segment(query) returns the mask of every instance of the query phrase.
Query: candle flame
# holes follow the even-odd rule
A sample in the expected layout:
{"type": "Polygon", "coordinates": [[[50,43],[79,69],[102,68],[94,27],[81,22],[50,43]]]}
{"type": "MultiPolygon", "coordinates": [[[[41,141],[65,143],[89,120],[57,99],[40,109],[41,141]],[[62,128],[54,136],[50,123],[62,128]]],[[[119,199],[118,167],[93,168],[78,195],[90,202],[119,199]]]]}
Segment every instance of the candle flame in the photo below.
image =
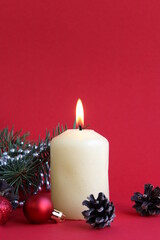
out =
{"type": "Polygon", "coordinates": [[[77,125],[82,127],[84,124],[84,112],[82,103],[81,99],[78,99],[76,107],[76,123],[77,125]]]}

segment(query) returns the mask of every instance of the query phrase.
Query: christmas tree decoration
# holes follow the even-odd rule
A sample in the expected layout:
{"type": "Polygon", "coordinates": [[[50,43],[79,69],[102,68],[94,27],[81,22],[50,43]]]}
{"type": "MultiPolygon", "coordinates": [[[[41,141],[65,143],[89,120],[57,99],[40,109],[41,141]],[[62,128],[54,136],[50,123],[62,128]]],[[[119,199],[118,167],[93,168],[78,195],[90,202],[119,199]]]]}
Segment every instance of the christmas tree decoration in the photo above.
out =
{"type": "Polygon", "coordinates": [[[157,187],[153,189],[153,186],[150,184],[145,184],[144,187],[144,194],[142,194],[139,192],[135,192],[133,196],[132,195],[131,200],[135,202],[135,203],[133,206],[133,208],[135,208],[137,212],[141,214],[141,216],[157,215],[160,214],[160,189],[157,185],[157,187]]]}
{"type": "Polygon", "coordinates": [[[12,212],[13,211],[12,206],[9,200],[2,196],[0,196],[0,225],[4,225],[8,221],[10,216],[12,212]]]}
{"type": "Polygon", "coordinates": [[[89,210],[86,210],[82,212],[82,214],[87,221],[85,222],[89,224],[94,228],[99,228],[109,227],[111,223],[115,217],[115,208],[112,202],[111,203],[101,191],[98,195],[97,199],[96,200],[92,193],[89,197],[86,198],[89,200],[84,200],[82,203],[83,205],[88,207],[89,210]]]}
{"type": "Polygon", "coordinates": [[[50,218],[52,214],[53,210],[53,206],[51,200],[43,195],[38,194],[36,195],[30,196],[26,201],[23,207],[23,211],[25,216],[29,222],[33,223],[37,223],[38,224],[47,222],[50,218]]]}
{"type": "MultiPolygon", "coordinates": [[[[64,128],[58,124],[55,131],[53,129],[53,135],[54,136],[50,137],[50,132],[46,130],[46,136],[44,141],[39,138],[38,143],[32,141],[28,141],[27,138],[29,134],[27,133],[22,136],[20,131],[14,133],[13,128],[9,132],[8,128],[3,129],[0,133],[0,179],[5,179],[7,183],[14,187],[16,195],[21,192],[22,200],[25,200],[29,195],[35,194],[45,187],[46,190],[50,190],[50,143],[51,139],[60,134],[64,131],[67,130],[67,126],[64,128]]],[[[23,201],[19,204],[22,205],[23,201]]]]}
{"type": "Polygon", "coordinates": [[[18,202],[19,196],[14,193],[14,191],[15,191],[13,187],[6,183],[8,182],[4,181],[6,180],[0,179],[0,196],[2,196],[6,198],[11,202],[13,210],[14,208],[15,210],[18,205],[18,202]]]}

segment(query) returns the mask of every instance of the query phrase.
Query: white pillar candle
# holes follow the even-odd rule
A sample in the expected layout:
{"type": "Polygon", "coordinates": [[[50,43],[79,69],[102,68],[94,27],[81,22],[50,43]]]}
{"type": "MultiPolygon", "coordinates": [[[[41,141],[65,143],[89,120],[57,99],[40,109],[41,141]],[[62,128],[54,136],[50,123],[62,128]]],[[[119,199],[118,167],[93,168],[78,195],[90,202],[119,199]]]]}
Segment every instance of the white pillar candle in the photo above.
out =
{"type": "Polygon", "coordinates": [[[51,194],[54,207],[64,213],[68,219],[83,219],[81,212],[86,208],[82,205],[82,201],[86,199],[90,194],[94,194],[97,198],[98,193],[103,192],[109,199],[108,172],[108,166],[109,144],[106,138],[103,137],[94,131],[92,130],[67,130],[67,131],[56,137],[51,141],[51,194]]]}

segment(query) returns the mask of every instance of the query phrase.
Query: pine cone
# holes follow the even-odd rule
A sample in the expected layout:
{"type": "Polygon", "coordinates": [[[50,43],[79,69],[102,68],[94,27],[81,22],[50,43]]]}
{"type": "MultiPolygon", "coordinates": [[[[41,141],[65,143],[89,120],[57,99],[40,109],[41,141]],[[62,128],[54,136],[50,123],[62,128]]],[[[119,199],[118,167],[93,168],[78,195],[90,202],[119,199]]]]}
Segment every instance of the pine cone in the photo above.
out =
{"type": "Polygon", "coordinates": [[[103,228],[110,225],[113,220],[115,216],[114,211],[115,213],[115,208],[112,202],[110,202],[102,192],[100,192],[97,199],[94,198],[93,194],[86,198],[89,200],[85,200],[81,203],[84,205],[88,207],[89,209],[82,212],[83,215],[86,220],[87,220],[86,223],[88,223],[94,228],[103,228]]]}
{"type": "Polygon", "coordinates": [[[5,180],[1,179],[0,180],[0,196],[2,196],[8,199],[12,205],[13,209],[14,209],[18,206],[18,202],[19,196],[15,194],[14,193],[14,188],[8,184],[5,180]]]}
{"type": "Polygon", "coordinates": [[[144,194],[138,193],[140,192],[135,192],[133,196],[131,198],[132,201],[135,201],[135,205],[132,207],[135,208],[137,212],[141,214],[143,216],[156,215],[160,214],[160,188],[158,187],[157,187],[153,189],[153,186],[150,184],[145,184],[144,189],[144,194]]]}

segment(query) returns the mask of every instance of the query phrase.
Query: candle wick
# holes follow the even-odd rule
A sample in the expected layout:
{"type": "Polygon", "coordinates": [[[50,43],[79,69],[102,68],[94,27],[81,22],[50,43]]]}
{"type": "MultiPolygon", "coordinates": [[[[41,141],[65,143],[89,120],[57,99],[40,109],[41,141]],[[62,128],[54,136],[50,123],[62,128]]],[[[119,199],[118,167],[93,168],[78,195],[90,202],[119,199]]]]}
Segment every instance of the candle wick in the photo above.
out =
{"type": "Polygon", "coordinates": [[[82,126],[80,124],[79,126],[79,130],[82,130],[82,126]]]}

